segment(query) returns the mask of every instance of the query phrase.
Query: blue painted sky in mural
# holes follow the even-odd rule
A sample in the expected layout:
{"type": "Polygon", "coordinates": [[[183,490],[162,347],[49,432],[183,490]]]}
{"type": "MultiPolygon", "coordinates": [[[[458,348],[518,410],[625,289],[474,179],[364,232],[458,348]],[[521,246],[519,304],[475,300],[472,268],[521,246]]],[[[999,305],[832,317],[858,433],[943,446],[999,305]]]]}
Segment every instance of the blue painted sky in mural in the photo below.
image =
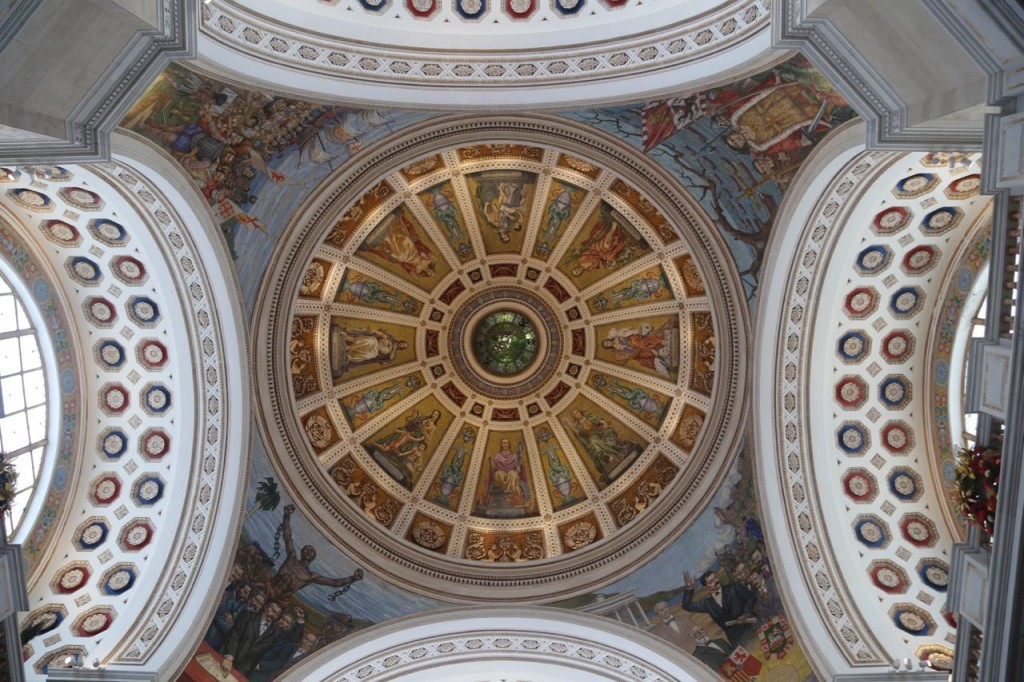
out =
{"type": "Polygon", "coordinates": [[[710,505],[703,511],[686,531],[684,535],[649,563],[629,576],[596,592],[600,594],[610,595],[632,591],[639,597],[662,591],[678,589],[682,585],[684,571],[696,576],[713,567],[716,554],[729,547],[735,539],[736,531],[732,526],[718,519],[714,511],[715,507],[726,508],[732,503],[733,492],[740,477],[738,457],[710,505]]]}
{"type": "Polygon", "coordinates": [[[352,111],[339,116],[338,133],[321,132],[313,145],[315,162],[309,152],[295,147],[290,147],[282,158],[269,164],[273,169],[287,178],[283,183],[273,183],[262,172],[253,180],[252,193],[259,199],[247,209],[259,218],[266,227],[268,232],[236,224],[232,240],[243,296],[250,316],[268,263],[278,240],[301,202],[314,191],[321,182],[350,160],[359,147],[366,147],[397,130],[431,116],[416,112],[392,112],[352,111]]]}

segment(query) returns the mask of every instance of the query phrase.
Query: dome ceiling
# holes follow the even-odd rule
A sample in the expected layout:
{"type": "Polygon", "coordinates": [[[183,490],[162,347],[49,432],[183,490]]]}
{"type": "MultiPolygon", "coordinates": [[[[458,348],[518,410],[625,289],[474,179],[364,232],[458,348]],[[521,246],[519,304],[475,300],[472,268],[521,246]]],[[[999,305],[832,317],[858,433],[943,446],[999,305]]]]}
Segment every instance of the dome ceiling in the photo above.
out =
{"type": "Polygon", "coordinates": [[[409,587],[452,596],[450,578],[472,586],[458,591],[471,600],[477,588],[510,582],[546,586],[552,596],[583,588],[607,573],[581,568],[599,558],[612,559],[624,546],[678,532],[731,459],[733,447],[714,448],[737,430],[725,401],[737,379],[735,323],[725,329],[715,306],[734,296],[728,277],[708,268],[707,244],[676,215],[667,214],[631,180],[600,163],[549,145],[501,142],[447,145],[404,164],[377,180],[314,240],[290,291],[279,290],[291,317],[278,322],[285,349],[272,371],[283,381],[268,406],[276,419],[292,423],[286,448],[321,506],[313,511],[344,547],[352,541],[331,516],[367,534],[363,542],[419,572],[409,587]],[[591,574],[568,587],[560,578],[573,570],[591,574]],[[680,512],[671,529],[659,527],[680,512]]]}

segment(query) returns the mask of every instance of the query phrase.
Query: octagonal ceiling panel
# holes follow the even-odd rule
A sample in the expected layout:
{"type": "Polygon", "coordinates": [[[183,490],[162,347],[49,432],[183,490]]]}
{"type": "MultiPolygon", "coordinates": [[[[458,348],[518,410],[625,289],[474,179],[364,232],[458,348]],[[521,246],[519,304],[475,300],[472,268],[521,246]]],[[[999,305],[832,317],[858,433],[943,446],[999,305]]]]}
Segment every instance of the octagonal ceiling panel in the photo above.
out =
{"type": "Polygon", "coordinates": [[[740,416],[732,409],[741,377],[742,319],[715,312],[738,293],[736,276],[717,258],[720,248],[695,205],[639,159],[605,139],[568,140],[564,121],[469,123],[461,126],[433,123],[402,136],[383,156],[395,158],[383,176],[353,170],[329,184],[363,188],[345,198],[330,188],[313,200],[263,289],[258,338],[266,338],[264,418],[280,426],[270,435],[281,477],[300,491],[327,536],[411,589],[450,599],[533,599],[572,595],[611,579],[622,563],[637,564],[636,547],[649,556],[684,528],[720,479],[735,451],[740,416]]]}

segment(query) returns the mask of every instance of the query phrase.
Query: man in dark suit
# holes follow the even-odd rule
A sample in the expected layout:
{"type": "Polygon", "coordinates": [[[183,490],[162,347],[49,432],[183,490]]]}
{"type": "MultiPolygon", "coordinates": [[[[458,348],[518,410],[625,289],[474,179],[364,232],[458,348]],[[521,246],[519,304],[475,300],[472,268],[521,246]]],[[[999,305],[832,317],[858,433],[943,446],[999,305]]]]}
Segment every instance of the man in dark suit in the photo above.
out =
{"type": "Polygon", "coordinates": [[[277,631],[276,641],[264,652],[252,674],[248,675],[250,682],[271,682],[287,667],[291,665],[293,656],[303,638],[303,633],[305,626],[304,616],[306,612],[300,607],[296,607],[291,611],[284,611],[276,621],[277,631]]]}
{"type": "Polygon", "coordinates": [[[734,649],[726,640],[718,638],[713,639],[709,638],[705,630],[700,626],[696,626],[690,631],[696,643],[693,655],[698,659],[717,673],[719,673],[721,667],[729,657],[734,649]]]}
{"type": "Polygon", "coordinates": [[[754,626],[756,619],[753,615],[753,608],[756,601],[756,594],[740,583],[721,585],[715,572],[708,570],[699,578],[705,589],[709,591],[708,595],[697,601],[693,600],[694,592],[694,580],[689,573],[684,573],[684,586],[681,603],[683,610],[708,614],[725,633],[729,641],[734,647],[753,637],[756,633],[754,626]]]}
{"type": "Polygon", "coordinates": [[[232,666],[248,676],[255,668],[261,658],[274,643],[279,632],[279,628],[276,622],[281,615],[281,606],[276,602],[271,601],[265,605],[259,613],[252,611],[244,612],[238,617],[229,633],[224,649],[224,658],[222,666],[225,670],[230,670],[232,666]]]}

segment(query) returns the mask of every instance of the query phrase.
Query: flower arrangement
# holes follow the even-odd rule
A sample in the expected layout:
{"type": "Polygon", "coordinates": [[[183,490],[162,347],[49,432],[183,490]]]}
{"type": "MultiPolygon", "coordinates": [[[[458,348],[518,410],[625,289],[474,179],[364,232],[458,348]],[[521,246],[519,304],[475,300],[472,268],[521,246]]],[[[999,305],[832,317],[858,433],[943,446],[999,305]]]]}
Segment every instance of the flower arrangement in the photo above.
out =
{"type": "Polygon", "coordinates": [[[986,446],[976,445],[971,448],[960,448],[956,472],[959,512],[968,522],[977,526],[985,535],[992,535],[994,526],[1001,458],[1001,451],[986,446]]]}
{"type": "Polygon", "coordinates": [[[11,464],[1,452],[0,455],[0,517],[9,511],[15,497],[17,474],[12,463],[11,464]]]}

